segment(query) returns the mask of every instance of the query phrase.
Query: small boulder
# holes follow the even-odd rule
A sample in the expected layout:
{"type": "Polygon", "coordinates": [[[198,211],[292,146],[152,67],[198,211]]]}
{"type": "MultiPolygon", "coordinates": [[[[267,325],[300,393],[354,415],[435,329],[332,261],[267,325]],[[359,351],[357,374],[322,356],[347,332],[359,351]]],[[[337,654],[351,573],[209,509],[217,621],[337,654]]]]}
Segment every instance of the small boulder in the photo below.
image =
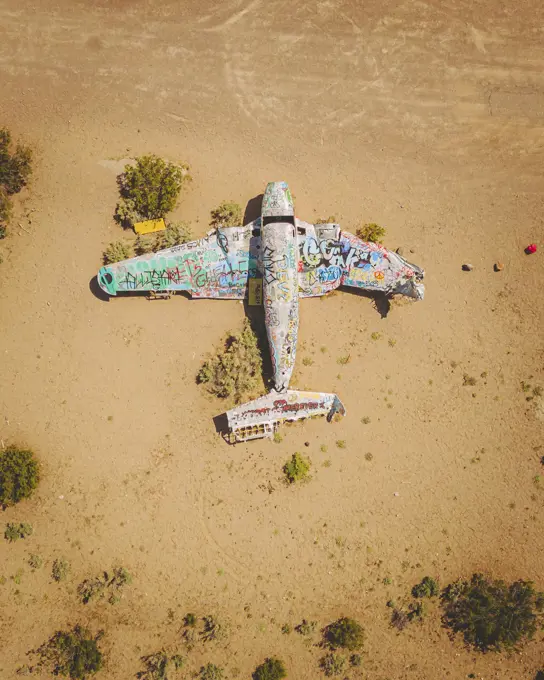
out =
{"type": "Polygon", "coordinates": [[[462,270],[465,271],[472,271],[473,269],[473,265],[469,264],[463,264],[462,266],[462,270]]]}
{"type": "Polygon", "coordinates": [[[498,262],[494,264],[494,270],[495,272],[499,272],[503,270],[504,269],[504,265],[502,262],[498,262]]]}

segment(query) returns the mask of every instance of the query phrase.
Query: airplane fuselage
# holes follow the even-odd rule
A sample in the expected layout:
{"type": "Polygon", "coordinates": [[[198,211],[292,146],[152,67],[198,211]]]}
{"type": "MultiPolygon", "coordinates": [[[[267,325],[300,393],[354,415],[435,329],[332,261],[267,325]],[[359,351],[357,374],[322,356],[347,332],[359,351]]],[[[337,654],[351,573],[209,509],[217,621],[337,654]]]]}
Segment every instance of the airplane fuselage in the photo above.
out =
{"type": "Polygon", "coordinates": [[[263,300],[267,333],[273,369],[275,388],[279,393],[288,389],[295,362],[299,317],[299,287],[297,267],[298,259],[298,247],[293,200],[287,184],[283,182],[272,182],[267,185],[263,196],[261,224],[261,256],[263,280],[263,300]]]}

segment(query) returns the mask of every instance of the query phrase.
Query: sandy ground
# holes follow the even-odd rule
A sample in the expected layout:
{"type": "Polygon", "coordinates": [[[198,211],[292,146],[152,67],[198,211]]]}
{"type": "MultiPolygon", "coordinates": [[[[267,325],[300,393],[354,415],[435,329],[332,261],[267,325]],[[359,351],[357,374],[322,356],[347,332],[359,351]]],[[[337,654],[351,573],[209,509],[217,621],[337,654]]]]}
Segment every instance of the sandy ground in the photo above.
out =
{"type": "Polygon", "coordinates": [[[31,521],[35,535],[16,544],[0,543],[0,678],[10,680],[27,655],[60,627],[78,622],[106,632],[107,666],[99,678],[134,678],[144,654],[180,645],[181,618],[189,610],[231,622],[228,641],[199,647],[188,655],[189,672],[208,660],[226,666],[228,678],[247,678],[266,655],[283,657],[291,678],[317,679],[320,650],[297,634],[281,635],[281,625],[306,618],[324,625],[342,614],[361,620],[367,633],[362,669],[348,676],[371,680],[491,678],[532,680],[544,660],[541,632],[522,654],[481,656],[449,641],[434,607],[425,622],[398,634],[390,628],[386,600],[401,598],[426,573],[446,582],[481,569],[506,579],[531,578],[544,588],[543,490],[538,488],[544,411],[538,400],[527,402],[520,381],[544,387],[543,355],[542,256],[522,253],[528,243],[542,240],[544,132],[543,4],[460,0],[291,3],[283,0],[180,3],[3,0],[0,4],[0,121],[36,149],[35,178],[19,199],[12,235],[1,243],[0,432],[3,443],[23,442],[33,447],[43,463],[43,481],[35,498],[3,513],[3,521],[31,521]],[[195,375],[205,355],[243,321],[244,307],[235,302],[127,299],[100,302],[89,289],[106,243],[123,236],[113,220],[119,159],[148,152],[189,163],[194,180],[176,212],[204,234],[210,210],[226,197],[247,204],[271,180],[288,180],[303,220],[333,215],[349,230],[363,220],[386,225],[388,247],[403,246],[427,273],[427,297],[423,303],[394,307],[383,320],[368,300],[346,293],[302,304],[296,386],[340,393],[349,413],[341,423],[312,422],[285,429],[282,444],[264,441],[229,448],[215,433],[212,418],[224,408],[195,385],[195,375]],[[119,605],[77,603],[77,583],[119,563],[135,577],[119,605]],[[314,478],[299,488],[284,487],[280,466],[297,449],[311,456],[314,478]],[[51,581],[51,562],[62,555],[72,564],[71,577],[62,585],[51,581]],[[42,555],[46,565],[33,573],[26,564],[30,552],[42,555]],[[478,379],[474,387],[462,386],[465,373],[478,379]],[[463,261],[475,265],[471,274],[460,271],[463,261]],[[336,359],[350,353],[351,363],[341,366],[336,359]]]}

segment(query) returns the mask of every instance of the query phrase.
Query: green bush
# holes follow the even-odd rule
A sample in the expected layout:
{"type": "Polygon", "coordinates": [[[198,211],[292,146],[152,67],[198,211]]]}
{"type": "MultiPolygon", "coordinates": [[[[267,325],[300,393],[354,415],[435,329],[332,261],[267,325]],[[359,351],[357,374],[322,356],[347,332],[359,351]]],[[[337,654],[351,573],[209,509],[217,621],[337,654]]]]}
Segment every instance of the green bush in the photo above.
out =
{"type": "Polygon", "coordinates": [[[184,625],[188,627],[195,627],[197,622],[197,617],[194,613],[189,613],[185,615],[184,620],[184,625]]]}
{"type": "Polygon", "coordinates": [[[133,255],[132,247],[128,242],[117,241],[109,244],[103,254],[103,260],[106,265],[122,261],[131,258],[133,255]]]}
{"type": "Polygon", "coordinates": [[[34,554],[30,554],[28,559],[28,563],[32,570],[40,569],[43,565],[43,559],[40,555],[34,554]]]}
{"type": "Polygon", "coordinates": [[[103,655],[99,648],[98,643],[103,634],[92,636],[90,632],[78,625],[69,631],[57,631],[50,640],[36,651],[40,656],[39,667],[46,667],[54,675],[68,677],[74,680],[83,680],[101,669],[103,664],[103,655]]]}
{"type": "Polygon", "coordinates": [[[267,658],[264,663],[258,666],[252,675],[252,680],[281,680],[287,676],[286,670],[282,661],[275,658],[267,658]]]}
{"type": "Polygon", "coordinates": [[[228,334],[224,348],[211,358],[204,362],[197,376],[197,383],[206,385],[207,390],[212,394],[221,398],[233,397],[238,404],[245,395],[257,392],[262,386],[261,374],[262,370],[262,361],[257,338],[251,328],[249,321],[245,319],[242,332],[228,334]]]}
{"type": "Polygon", "coordinates": [[[21,523],[17,524],[13,523],[8,523],[5,530],[4,534],[4,538],[10,542],[18,541],[21,537],[23,539],[25,538],[33,533],[33,529],[31,525],[26,523],[21,523]]]}
{"type": "Polygon", "coordinates": [[[203,629],[200,633],[200,637],[204,642],[225,640],[229,633],[229,626],[217,620],[214,616],[209,615],[203,617],[203,629]]]}
{"type": "Polygon", "coordinates": [[[217,208],[211,211],[211,217],[210,226],[215,229],[222,227],[242,226],[243,222],[242,208],[238,203],[229,201],[223,201],[217,208]]]}
{"type": "Polygon", "coordinates": [[[13,152],[10,151],[11,143],[11,133],[5,128],[0,129],[0,186],[3,186],[7,194],[11,195],[19,192],[27,183],[32,171],[31,163],[32,161],[32,153],[30,148],[18,144],[13,152]]]}
{"type": "Polygon", "coordinates": [[[436,580],[432,579],[431,577],[425,576],[419,584],[415,585],[412,589],[412,593],[413,597],[418,598],[430,598],[438,596],[440,593],[440,589],[436,580]]]}
{"type": "Polygon", "coordinates": [[[205,666],[201,667],[198,676],[198,680],[223,680],[224,676],[224,670],[212,663],[209,663],[205,666]]]}
{"type": "Polygon", "coordinates": [[[346,658],[338,654],[332,652],[325,655],[320,661],[320,666],[324,673],[328,677],[337,676],[343,673],[346,665],[346,658]]]}
{"type": "Polygon", "coordinates": [[[304,479],[307,478],[311,464],[309,460],[305,458],[299,453],[295,451],[290,460],[287,461],[283,467],[283,471],[289,483],[295,483],[304,479]]]}
{"type": "Polygon", "coordinates": [[[0,454],[0,506],[5,507],[16,504],[23,499],[30,497],[37,486],[39,482],[39,467],[32,451],[20,449],[14,446],[10,446],[0,454]]]}
{"type": "Polygon", "coordinates": [[[78,587],[78,594],[83,604],[86,604],[93,600],[100,599],[108,595],[108,601],[111,605],[117,603],[120,599],[123,587],[131,583],[132,578],[128,571],[122,567],[114,568],[112,574],[105,571],[100,576],[83,581],[78,587]]]}
{"type": "Polygon", "coordinates": [[[189,224],[185,222],[176,222],[174,223],[169,223],[165,231],[158,233],[154,248],[155,251],[169,248],[186,243],[192,240],[193,237],[191,228],[189,224]]]}
{"type": "MultiPolygon", "coordinates": [[[[7,223],[10,219],[12,214],[12,206],[10,198],[6,190],[0,185],[0,224],[3,222],[7,223]]],[[[2,226],[3,234],[2,239],[5,235],[5,228],[6,227],[2,226]]]]}
{"type": "Polygon", "coordinates": [[[544,594],[536,591],[532,582],[521,580],[508,584],[500,580],[489,579],[480,574],[474,574],[470,581],[455,582],[454,588],[446,588],[442,595],[442,603],[444,607],[443,623],[454,633],[461,633],[466,644],[480,651],[498,651],[515,648],[525,641],[532,639],[537,629],[543,622],[544,594]]]}
{"type": "Polygon", "coordinates": [[[137,158],[134,165],[126,165],[124,173],[118,178],[121,196],[116,212],[116,219],[122,223],[133,223],[142,219],[155,219],[163,217],[175,208],[184,181],[188,180],[187,167],[167,162],[155,155],[147,155],[137,158]]]}
{"type": "Polygon", "coordinates": [[[324,631],[325,642],[333,649],[342,648],[352,651],[361,648],[364,642],[364,629],[359,623],[352,619],[343,617],[326,627],[324,631]]]}
{"type": "Polygon", "coordinates": [[[373,242],[381,244],[385,236],[386,230],[382,227],[377,224],[373,223],[366,223],[356,229],[356,235],[361,239],[366,242],[373,242]]]}
{"type": "Polygon", "coordinates": [[[144,670],[137,673],[136,677],[141,680],[169,680],[171,670],[177,671],[182,668],[184,664],[184,660],[181,656],[176,654],[172,655],[168,655],[164,650],[140,658],[144,666],[144,670]]]}
{"type": "Polygon", "coordinates": [[[65,581],[70,571],[70,565],[64,558],[60,558],[54,560],[52,567],[52,578],[57,582],[65,581]]]}

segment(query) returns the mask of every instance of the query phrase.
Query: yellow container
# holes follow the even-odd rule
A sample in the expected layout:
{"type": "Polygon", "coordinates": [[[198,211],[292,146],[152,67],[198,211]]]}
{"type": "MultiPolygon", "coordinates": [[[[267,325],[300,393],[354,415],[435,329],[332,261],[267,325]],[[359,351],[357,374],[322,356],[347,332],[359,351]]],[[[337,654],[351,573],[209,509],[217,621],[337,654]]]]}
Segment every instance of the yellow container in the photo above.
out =
{"type": "Polygon", "coordinates": [[[263,302],[262,287],[262,279],[249,278],[249,306],[261,306],[263,302]]]}
{"type": "Polygon", "coordinates": [[[166,225],[163,217],[158,219],[150,220],[134,223],[134,229],[137,234],[145,234],[162,231],[166,229],[166,225]]]}

